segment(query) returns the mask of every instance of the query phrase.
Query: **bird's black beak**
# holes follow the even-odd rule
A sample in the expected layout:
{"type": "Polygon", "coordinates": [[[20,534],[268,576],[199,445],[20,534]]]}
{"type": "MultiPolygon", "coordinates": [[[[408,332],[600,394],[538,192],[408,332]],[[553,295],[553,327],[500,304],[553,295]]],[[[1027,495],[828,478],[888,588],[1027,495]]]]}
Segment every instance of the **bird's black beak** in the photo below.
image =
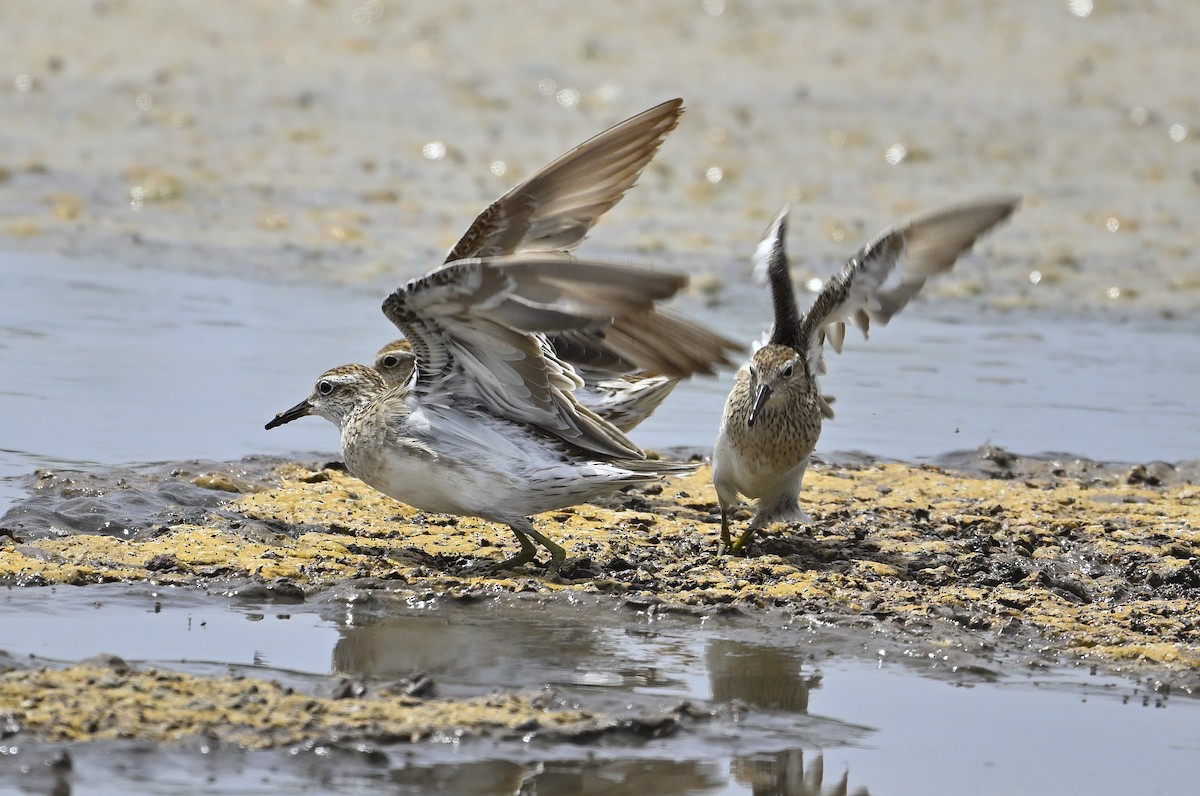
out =
{"type": "Polygon", "coordinates": [[[754,403],[747,419],[747,426],[752,427],[755,423],[758,414],[771,396],[772,390],[769,385],[765,384],[759,386],[757,393],[756,392],[754,403]]]}
{"type": "Polygon", "coordinates": [[[313,408],[310,401],[306,400],[285,411],[279,413],[269,422],[265,425],[265,429],[269,430],[310,414],[313,408]]]}

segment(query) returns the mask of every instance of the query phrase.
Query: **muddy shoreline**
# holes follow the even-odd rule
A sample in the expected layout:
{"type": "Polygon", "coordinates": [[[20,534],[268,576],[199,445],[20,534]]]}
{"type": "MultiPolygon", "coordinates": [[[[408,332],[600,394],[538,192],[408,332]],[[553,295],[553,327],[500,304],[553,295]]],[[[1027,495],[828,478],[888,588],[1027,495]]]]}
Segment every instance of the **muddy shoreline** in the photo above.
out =
{"type": "Polygon", "coordinates": [[[986,645],[1002,667],[1019,667],[1031,652],[1040,660],[1150,677],[1188,694],[1200,686],[1200,621],[1196,597],[1200,587],[1200,491],[1196,488],[1197,463],[1126,465],[1020,457],[991,447],[946,457],[943,466],[911,466],[853,457],[816,467],[804,499],[815,520],[810,529],[776,527],[761,537],[747,559],[714,557],[717,516],[707,472],[537,518],[538,525],[567,548],[569,559],[561,578],[544,579],[536,566],[508,577],[478,577],[472,568],[506,554],[507,533],[473,519],[426,516],[379,495],[318,459],[302,465],[262,458],[230,463],[189,463],[97,473],[42,471],[33,480],[31,497],[0,520],[0,581],[10,586],[83,585],[116,582],[187,588],[288,604],[311,601],[332,590],[472,601],[508,594],[539,594],[567,599],[596,594],[642,610],[729,616],[781,610],[791,616],[867,627],[880,638],[898,642],[929,635],[986,645]]]}

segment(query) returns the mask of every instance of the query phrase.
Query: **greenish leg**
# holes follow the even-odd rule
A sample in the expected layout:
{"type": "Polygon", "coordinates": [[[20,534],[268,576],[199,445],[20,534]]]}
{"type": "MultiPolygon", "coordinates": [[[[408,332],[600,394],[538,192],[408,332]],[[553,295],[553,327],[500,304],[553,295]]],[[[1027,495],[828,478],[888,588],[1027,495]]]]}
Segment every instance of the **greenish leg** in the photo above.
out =
{"type": "Polygon", "coordinates": [[[745,555],[747,547],[753,539],[757,528],[752,525],[745,530],[733,544],[730,551],[735,555],[745,555]]]}
{"type": "Polygon", "coordinates": [[[522,530],[511,527],[522,549],[514,556],[488,568],[493,571],[510,570],[535,560],[537,548],[529,538],[522,530]]]}
{"type": "Polygon", "coordinates": [[[732,543],[729,525],[729,511],[727,506],[721,504],[721,536],[718,551],[718,555],[726,555],[731,551],[732,543]]]}
{"type": "Polygon", "coordinates": [[[565,549],[535,529],[531,522],[525,532],[550,552],[551,558],[546,570],[547,574],[553,574],[558,572],[562,566],[565,560],[565,549]]]}

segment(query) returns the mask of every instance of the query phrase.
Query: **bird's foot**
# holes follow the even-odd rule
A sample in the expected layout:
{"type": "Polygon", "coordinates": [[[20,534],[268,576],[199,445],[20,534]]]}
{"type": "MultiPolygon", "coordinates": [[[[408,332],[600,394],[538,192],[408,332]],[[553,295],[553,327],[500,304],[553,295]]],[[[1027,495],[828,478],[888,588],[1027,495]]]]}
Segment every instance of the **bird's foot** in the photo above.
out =
{"type": "Polygon", "coordinates": [[[755,533],[757,529],[753,526],[746,529],[730,547],[730,554],[743,557],[747,555],[747,548],[754,538],[755,533]]]}
{"type": "Polygon", "coordinates": [[[546,566],[546,576],[556,575],[562,567],[566,557],[565,550],[559,545],[535,529],[529,528],[524,531],[537,542],[547,549],[551,556],[551,560],[546,566]]]}
{"type": "Polygon", "coordinates": [[[478,574],[494,575],[510,571],[536,560],[537,548],[524,532],[514,531],[521,548],[517,554],[505,560],[480,565],[478,574]]]}
{"type": "Polygon", "coordinates": [[[481,576],[486,577],[512,575],[514,570],[532,562],[536,565],[536,560],[534,556],[525,557],[522,552],[512,557],[498,562],[494,561],[478,561],[470,564],[464,568],[464,576],[481,576]]]}

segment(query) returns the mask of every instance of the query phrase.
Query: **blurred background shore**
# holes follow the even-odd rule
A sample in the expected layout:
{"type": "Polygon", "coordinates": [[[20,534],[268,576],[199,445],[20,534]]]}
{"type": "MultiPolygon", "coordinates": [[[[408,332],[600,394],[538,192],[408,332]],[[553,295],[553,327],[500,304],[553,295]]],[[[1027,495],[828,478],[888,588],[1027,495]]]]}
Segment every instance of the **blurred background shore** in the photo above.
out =
{"type": "Polygon", "coordinates": [[[0,5],[0,250],[56,252],[168,268],[392,286],[433,266],[484,205],[555,156],[623,118],[672,96],[684,97],[689,111],[635,191],[595,230],[584,252],[690,270],[710,289],[746,279],[749,252],[780,203],[793,202],[792,245],[797,276],[824,276],[878,229],[939,205],[996,192],[1022,192],[1028,200],[1010,228],[979,246],[980,257],[931,288],[931,295],[995,308],[1191,318],[1200,305],[1199,228],[1193,218],[1200,192],[1200,100],[1190,79],[1200,47],[1200,7],[1149,2],[834,2],[778,3],[713,0],[655,3],[507,4],[310,0],[238,2],[123,0],[49,0],[0,5]]]}

